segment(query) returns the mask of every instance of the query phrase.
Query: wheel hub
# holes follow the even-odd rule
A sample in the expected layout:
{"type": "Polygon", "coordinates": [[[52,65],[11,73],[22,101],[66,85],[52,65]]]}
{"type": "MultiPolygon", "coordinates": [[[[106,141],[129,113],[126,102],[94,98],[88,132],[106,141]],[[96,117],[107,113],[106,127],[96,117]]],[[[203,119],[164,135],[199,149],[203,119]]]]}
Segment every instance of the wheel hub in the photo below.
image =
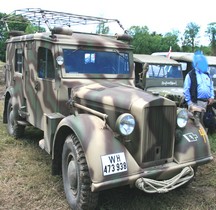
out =
{"type": "Polygon", "coordinates": [[[71,188],[73,191],[76,191],[77,187],[77,173],[76,173],[77,171],[75,161],[71,160],[68,165],[68,177],[71,188]]]}

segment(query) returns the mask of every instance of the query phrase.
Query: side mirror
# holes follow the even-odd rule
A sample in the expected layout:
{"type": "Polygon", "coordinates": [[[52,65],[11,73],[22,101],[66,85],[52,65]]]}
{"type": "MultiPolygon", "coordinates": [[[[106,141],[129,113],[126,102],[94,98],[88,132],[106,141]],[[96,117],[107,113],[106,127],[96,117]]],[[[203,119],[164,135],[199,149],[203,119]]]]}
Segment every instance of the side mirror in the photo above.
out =
{"type": "Polygon", "coordinates": [[[142,71],[143,72],[139,73],[139,84],[138,85],[143,89],[145,89],[146,81],[146,75],[149,68],[149,67],[148,63],[146,63],[142,65],[142,71]]]}

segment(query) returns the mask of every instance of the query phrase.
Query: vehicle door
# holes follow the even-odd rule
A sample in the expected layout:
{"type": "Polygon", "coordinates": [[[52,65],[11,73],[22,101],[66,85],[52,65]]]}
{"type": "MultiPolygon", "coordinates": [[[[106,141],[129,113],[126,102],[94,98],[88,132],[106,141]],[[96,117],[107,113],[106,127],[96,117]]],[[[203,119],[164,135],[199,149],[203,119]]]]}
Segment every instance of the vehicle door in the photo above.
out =
{"type": "Polygon", "coordinates": [[[44,128],[44,114],[48,114],[51,113],[56,112],[57,108],[57,91],[55,87],[55,74],[54,61],[54,57],[52,51],[52,45],[51,45],[47,47],[39,46],[37,50],[37,74],[35,83],[36,101],[36,123],[37,127],[43,130],[44,128]]]}
{"type": "Polygon", "coordinates": [[[21,43],[13,43],[11,48],[10,53],[8,56],[9,62],[10,63],[9,68],[7,71],[9,73],[7,74],[9,81],[9,86],[12,86],[13,88],[13,95],[16,99],[13,104],[15,105],[15,103],[18,105],[17,108],[22,106],[24,98],[23,93],[24,76],[23,78],[24,70],[24,43],[20,42],[21,43]]]}

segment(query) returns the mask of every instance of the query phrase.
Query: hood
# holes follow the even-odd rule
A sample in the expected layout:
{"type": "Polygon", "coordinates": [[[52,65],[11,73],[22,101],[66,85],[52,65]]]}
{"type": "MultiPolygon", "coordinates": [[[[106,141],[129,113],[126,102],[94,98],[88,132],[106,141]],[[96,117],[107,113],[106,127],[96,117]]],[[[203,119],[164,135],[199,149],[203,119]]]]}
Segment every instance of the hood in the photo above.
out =
{"type": "Polygon", "coordinates": [[[183,88],[177,87],[151,87],[153,88],[148,88],[147,91],[150,92],[156,92],[163,96],[168,95],[174,95],[183,96],[183,88]]]}
{"type": "Polygon", "coordinates": [[[126,110],[130,110],[133,103],[134,103],[141,99],[144,106],[148,106],[149,102],[156,101],[161,97],[157,96],[147,93],[140,89],[130,86],[113,83],[95,83],[93,84],[92,84],[80,87],[73,90],[73,93],[76,99],[83,100],[95,103],[112,106],[116,108],[120,108],[126,110]]]}

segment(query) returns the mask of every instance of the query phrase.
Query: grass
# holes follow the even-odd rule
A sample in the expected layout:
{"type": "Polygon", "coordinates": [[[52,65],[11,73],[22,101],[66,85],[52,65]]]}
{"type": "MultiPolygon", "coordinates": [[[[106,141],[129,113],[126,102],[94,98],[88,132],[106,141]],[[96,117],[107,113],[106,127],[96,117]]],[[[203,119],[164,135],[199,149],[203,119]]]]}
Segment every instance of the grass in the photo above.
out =
{"type": "Polygon", "coordinates": [[[209,141],[211,145],[211,151],[214,153],[216,153],[216,133],[212,133],[214,134],[209,135],[209,141]]]}
{"type": "MultiPolygon", "coordinates": [[[[7,134],[6,126],[2,122],[3,101],[1,99],[0,104],[0,178],[0,210],[25,210],[29,209],[34,210],[40,209],[45,210],[69,210],[67,202],[65,198],[61,176],[51,176],[51,157],[44,151],[39,148],[38,143],[42,137],[42,133],[35,129],[28,128],[24,139],[14,139],[7,134]]],[[[198,168],[196,180],[187,187],[177,189],[169,193],[163,194],[146,194],[138,189],[126,187],[122,187],[101,192],[99,199],[98,210],[152,210],[177,210],[181,209],[188,210],[205,210],[216,209],[216,163],[215,159],[210,163],[198,168]]],[[[213,154],[216,159],[216,134],[212,134],[209,138],[213,154]]]]}

